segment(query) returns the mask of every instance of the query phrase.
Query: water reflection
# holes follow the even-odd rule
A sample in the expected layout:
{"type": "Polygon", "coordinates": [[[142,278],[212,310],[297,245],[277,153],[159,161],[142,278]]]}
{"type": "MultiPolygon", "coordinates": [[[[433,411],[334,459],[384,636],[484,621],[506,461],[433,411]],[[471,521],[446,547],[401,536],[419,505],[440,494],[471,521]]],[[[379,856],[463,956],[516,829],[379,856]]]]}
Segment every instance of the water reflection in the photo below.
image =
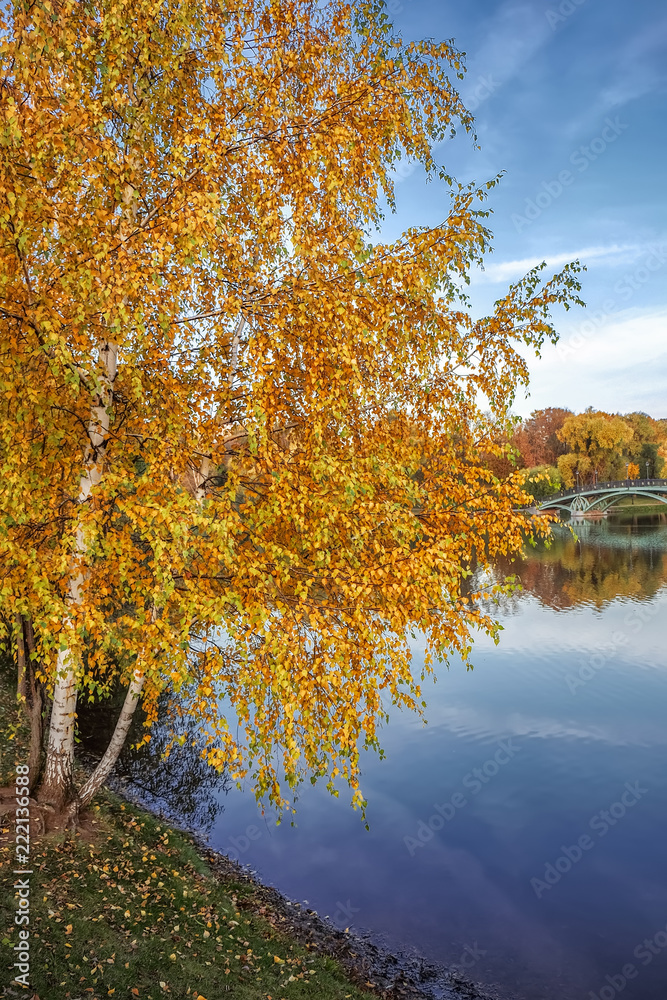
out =
{"type": "MultiPolygon", "coordinates": [[[[567,609],[582,604],[591,604],[599,608],[621,597],[638,599],[654,597],[667,580],[667,514],[632,514],[604,518],[572,520],[569,525],[559,524],[554,527],[554,536],[551,545],[538,544],[535,549],[528,549],[522,558],[498,563],[498,574],[517,574],[525,591],[537,597],[544,606],[555,609],[567,609]]],[[[502,608],[506,612],[517,607],[515,599],[502,608]]]]}
{"type": "MultiPolygon", "coordinates": [[[[137,797],[149,807],[203,835],[207,835],[223,808],[223,794],[230,786],[225,774],[220,775],[203,760],[201,755],[205,742],[202,736],[191,735],[182,746],[176,745],[165,760],[163,755],[170,737],[167,725],[153,726],[150,742],[137,750],[131,749],[144,735],[142,713],[138,710],[113,776],[123,789],[137,797]]],[[[124,698],[124,691],[119,691],[114,698],[97,705],[80,704],[78,710],[80,748],[83,755],[97,761],[108,745],[124,698]]],[[[170,715],[169,697],[163,696],[159,704],[159,718],[163,719],[170,715]]],[[[176,736],[182,731],[174,719],[176,736]]]]}
{"type": "MultiPolygon", "coordinates": [[[[368,801],[368,831],[349,807],[345,794],[334,800],[319,786],[302,789],[295,825],[276,826],[259,814],[252,792],[215,785],[194,750],[173,759],[175,812],[194,798],[217,812],[210,834],[211,845],[239,857],[280,889],[345,925],[367,928],[395,943],[417,948],[429,961],[463,965],[471,976],[515,1000],[577,1000],[597,996],[626,963],[635,963],[639,975],[623,995],[641,1000],[664,1000],[667,977],[667,947],[646,967],[634,952],[667,926],[667,856],[663,848],[667,811],[666,751],[667,659],[663,634],[667,601],[667,524],[663,514],[650,517],[635,512],[574,525],[577,540],[561,525],[550,548],[529,549],[521,559],[498,568],[499,574],[516,572],[525,589],[496,609],[503,627],[499,646],[483,636],[474,643],[472,672],[456,661],[424,690],[429,724],[425,728],[412,716],[395,712],[380,736],[387,758],[364,754],[362,789],[368,801]],[[530,881],[545,876],[587,834],[594,845],[539,897],[530,881]],[[604,836],[590,822],[604,811],[617,810],[628,785],[648,789],[604,836]],[[516,749],[498,769],[498,750],[509,741],[516,749]]],[[[155,758],[158,734],[141,756],[137,780],[171,798],[155,758]],[[159,783],[151,786],[145,768],[159,783]]],[[[413,644],[416,673],[424,650],[417,639],[413,644]]]]}

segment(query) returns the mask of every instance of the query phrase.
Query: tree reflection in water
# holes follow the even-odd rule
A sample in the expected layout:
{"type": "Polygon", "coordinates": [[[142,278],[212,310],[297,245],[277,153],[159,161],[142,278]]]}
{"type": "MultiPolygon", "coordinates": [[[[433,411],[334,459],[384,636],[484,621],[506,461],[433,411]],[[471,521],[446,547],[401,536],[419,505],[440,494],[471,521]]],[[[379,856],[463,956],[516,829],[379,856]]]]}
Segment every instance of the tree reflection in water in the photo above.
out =
{"type": "MultiPolygon", "coordinates": [[[[601,609],[609,602],[620,597],[642,600],[652,599],[667,581],[667,513],[641,514],[635,510],[606,518],[572,521],[576,539],[565,524],[555,524],[552,544],[526,548],[522,558],[500,562],[496,566],[497,579],[514,574],[521,583],[524,594],[532,594],[545,606],[558,610],[586,604],[601,609]]],[[[201,756],[205,741],[203,735],[190,734],[183,746],[176,745],[166,760],[162,756],[169,739],[168,725],[154,726],[149,743],[138,750],[129,749],[143,737],[143,717],[138,712],[115,772],[116,779],[146,805],[203,834],[208,833],[222,808],[221,793],[232,787],[229,778],[208,766],[201,756]]],[[[98,705],[80,705],[78,716],[80,749],[86,756],[98,759],[107,745],[124,698],[124,691],[120,690],[115,698],[98,705]]],[[[521,599],[519,594],[501,599],[500,608],[489,602],[485,611],[511,613],[521,599]]],[[[169,699],[166,695],[160,702],[160,718],[164,718],[169,708],[169,699]]],[[[477,588],[479,581],[464,581],[464,593],[477,588]]]]}
{"type": "MultiPolygon", "coordinates": [[[[119,786],[119,790],[139,799],[145,806],[172,819],[204,836],[208,834],[223,807],[220,793],[230,789],[231,782],[225,773],[221,774],[207,764],[201,755],[205,742],[203,735],[190,733],[182,746],[174,745],[167,759],[163,759],[163,753],[170,740],[169,726],[156,723],[151,730],[151,741],[137,750],[130,749],[144,737],[143,714],[137,709],[127,740],[115,769],[112,784],[119,786]]],[[[125,696],[125,690],[119,690],[113,698],[99,704],[89,705],[81,702],[78,708],[78,728],[79,748],[84,758],[98,760],[107,746],[125,696]]],[[[158,719],[163,719],[168,715],[170,695],[164,695],[160,698],[158,719]]],[[[174,719],[175,735],[184,732],[174,719]]]]}
{"type": "MultiPolygon", "coordinates": [[[[498,577],[515,574],[521,582],[523,592],[533,594],[543,605],[560,610],[583,604],[593,605],[600,609],[615,598],[624,597],[639,600],[653,598],[667,580],[667,515],[663,513],[642,514],[634,512],[605,518],[578,520],[569,523],[578,537],[574,538],[566,524],[554,525],[554,537],[550,548],[541,543],[533,549],[527,546],[522,558],[505,560],[497,565],[498,577]]],[[[509,598],[501,603],[505,612],[511,611],[518,598],[509,598]]]]}

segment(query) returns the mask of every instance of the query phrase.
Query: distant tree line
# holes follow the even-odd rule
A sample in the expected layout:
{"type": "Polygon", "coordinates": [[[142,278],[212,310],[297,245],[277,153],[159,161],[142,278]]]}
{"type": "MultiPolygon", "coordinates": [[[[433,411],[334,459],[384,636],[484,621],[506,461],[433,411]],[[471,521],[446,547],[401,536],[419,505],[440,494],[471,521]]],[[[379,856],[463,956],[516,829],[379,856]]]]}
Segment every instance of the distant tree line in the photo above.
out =
{"type": "Polygon", "coordinates": [[[504,441],[506,448],[503,456],[488,456],[488,464],[498,476],[504,476],[517,468],[527,470],[527,491],[539,500],[576,484],[590,485],[597,481],[663,477],[667,463],[667,419],[656,419],[643,412],[614,414],[589,408],[578,414],[561,407],[549,407],[533,411],[528,419],[518,423],[513,434],[504,441]]]}

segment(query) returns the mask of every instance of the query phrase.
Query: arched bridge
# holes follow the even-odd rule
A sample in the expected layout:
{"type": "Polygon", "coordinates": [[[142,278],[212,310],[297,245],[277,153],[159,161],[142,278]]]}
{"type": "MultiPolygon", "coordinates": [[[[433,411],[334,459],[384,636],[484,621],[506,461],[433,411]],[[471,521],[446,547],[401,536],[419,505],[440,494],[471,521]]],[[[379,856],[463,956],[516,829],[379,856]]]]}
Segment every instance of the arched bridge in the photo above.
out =
{"type": "Polygon", "coordinates": [[[595,510],[603,512],[607,510],[625,496],[639,496],[650,501],[667,505],[667,479],[637,479],[620,481],[598,482],[593,485],[576,487],[564,490],[536,503],[537,510],[558,509],[580,514],[595,510]]]}

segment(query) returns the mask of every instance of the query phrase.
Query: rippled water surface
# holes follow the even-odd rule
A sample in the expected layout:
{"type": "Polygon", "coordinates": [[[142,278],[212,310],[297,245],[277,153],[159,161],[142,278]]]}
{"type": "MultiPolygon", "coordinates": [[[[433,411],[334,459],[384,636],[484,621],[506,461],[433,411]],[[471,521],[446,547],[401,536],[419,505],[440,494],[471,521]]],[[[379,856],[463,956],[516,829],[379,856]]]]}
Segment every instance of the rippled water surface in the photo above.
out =
{"type": "Polygon", "coordinates": [[[667,522],[664,514],[577,524],[578,542],[562,527],[550,550],[538,549],[504,570],[518,573],[525,589],[499,609],[504,630],[498,647],[482,637],[475,645],[473,672],[453,663],[426,692],[429,725],[397,713],[382,735],[387,760],[367,755],[363,785],[368,804],[368,832],[343,796],[333,800],[324,789],[305,787],[299,800],[296,827],[261,817],[252,795],[197,779],[194,804],[208,822],[211,845],[236,856],[293,898],[304,900],[343,927],[369,928],[399,943],[416,946],[428,958],[466,968],[471,978],[499,986],[513,998],[611,999],[619,993],[629,1000],[663,1000],[667,994],[667,651],[667,522]]]}

